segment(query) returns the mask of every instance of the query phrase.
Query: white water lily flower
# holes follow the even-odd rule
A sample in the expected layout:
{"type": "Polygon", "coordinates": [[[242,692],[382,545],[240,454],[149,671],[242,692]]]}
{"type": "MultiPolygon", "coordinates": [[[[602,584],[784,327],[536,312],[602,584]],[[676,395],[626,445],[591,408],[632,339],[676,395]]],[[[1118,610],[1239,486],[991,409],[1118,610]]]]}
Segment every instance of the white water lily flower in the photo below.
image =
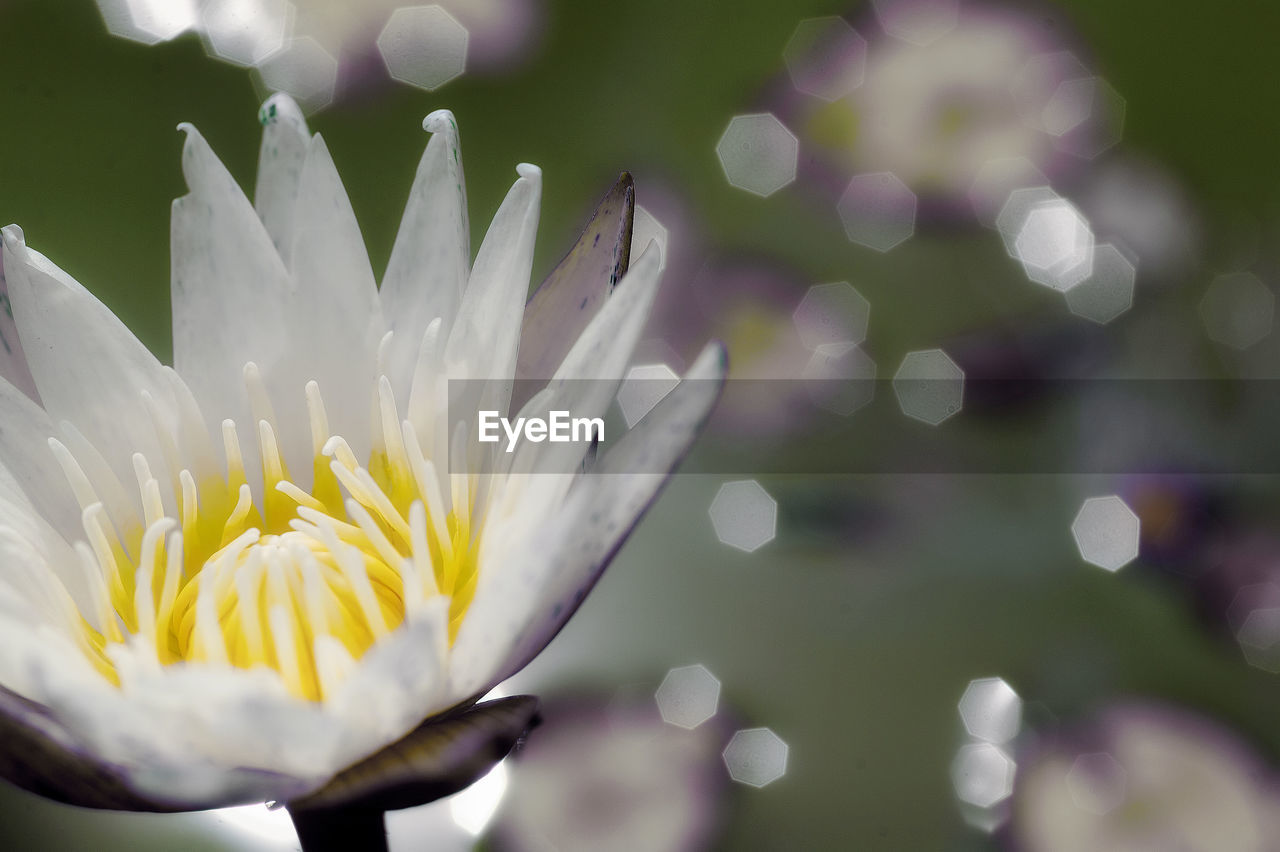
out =
{"type": "Polygon", "coordinates": [[[457,128],[450,112],[434,112],[423,124],[433,135],[421,160],[385,276],[378,288],[344,188],[320,136],[310,136],[293,101],[275,95],[262,109],[264,133],[255,202],[251,204],[196,129],[187,125],[182,164],[189,190],[171,212],[174,368],[162,365],[100,301],[7,226],[3,258],[16,324],[40,404],[0,381],[0,710],[0,774],[63,801],[98,804],[86,787],[172,809],[308,796],[340,771],[402,737],[429,716],[468,704],[528,662],[558,632],[687,448],[714,402],[725,368],[719,346],[708,347],[683,384],[585,473],[559,473],[565,445],[537,444],[516,473],[449,473],[445,379],[495,379],[520,375],[553,379],[538,399],[601,417],[643,326],[659,278],[659,252],[651,246],[614,288],[619,256],[598,233],[611,223],[630,239],[630,196],[598,214],[594,227],[525,309],[540,196],[541,171],[524,164],[472,263],[457,128]],[[72,766],[80,790],[59,790],[57,774],[72,766]]]}

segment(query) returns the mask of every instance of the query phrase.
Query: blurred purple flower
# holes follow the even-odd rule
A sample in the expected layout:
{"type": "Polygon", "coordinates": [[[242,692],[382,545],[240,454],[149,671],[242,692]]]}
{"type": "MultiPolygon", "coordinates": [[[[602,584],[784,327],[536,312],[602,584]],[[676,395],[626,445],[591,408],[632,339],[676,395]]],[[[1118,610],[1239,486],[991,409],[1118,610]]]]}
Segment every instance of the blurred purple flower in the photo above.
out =
{"type": "MultiPolygon", "coordinates": [[[[864,81],[845,96],[829,102],[780,84],[779,113],[818,157],[809,166],[809,176],[841,189],[853,173],[892,172],[920,196],[922,215],[970,216],[970,192],[984,167],[993,163],[1009,173],[996,181],[1001,191],[1067,177],[1081,161],[1065,154],[1041,118],[1061,84],[1084,66],[1047,67],[1047,73],[1025,73],[1030,60],[1065,50],[1064,23],[1043,10],[1034,13],[1005,6],[976,3],[964,5],[954,27],[935,35],[927,45],[914,44],[883,32],[869,12],[854,24],[869,43],[864,81]]],[[[1082,120],[1086,126],[1096,119],[1091,113],[1082,120]]]]}
{"type": "Polygon", "coordinates": [[[495,826],[494,848],[506,852],[539,852],[549,848],[562,852],[591,852],[603,849],[625,849],[629,852],[687,852],[708,848],[717,832],[727,778],[719,756],[727,739],[727,728],[717,717],[691,730],[664,723],[650,694],[607,701],[599,697],[554,700],[544,703],[544,724],[510,764],[510,780],[507,795],[495,826]]]}
{"type": "Polygon", "coordinates": [[[1154,704],[1123,704],[1111,706],[1067,734],[1040,744],[1022,760],[1015,788],[1011,837],[1014,847],[1025,852],[1096,852],[1100,850],[1181,850],[1185,852],[1259,852],[1273,848],[1280,831],[1280,798],[1275,774],[1237,735],[1184,709],[1154,704]]]}

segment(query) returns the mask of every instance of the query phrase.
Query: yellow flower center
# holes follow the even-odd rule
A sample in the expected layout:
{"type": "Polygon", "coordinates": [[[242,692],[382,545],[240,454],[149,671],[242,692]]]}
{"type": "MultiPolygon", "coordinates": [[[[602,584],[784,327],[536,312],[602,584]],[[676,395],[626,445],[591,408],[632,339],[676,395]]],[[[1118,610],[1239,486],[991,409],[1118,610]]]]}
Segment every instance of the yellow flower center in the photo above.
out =
{"type": "MultiPolygon", "coordinates": [[[[115,645],[143,643],[163,666],[189,661],[229,664],[243,669],[265,666],[278,672],[292,695],[317,701],[334,692],[363,653],[437,595],[449,597],[449,641],[454,638],[475,590],[477,549],[467,477],[453,477],[448,509],[434,464],[424,456],[412,426],[399,420],[388,381],[380,380],[375,445],[368,465],[362,468],[343,437],[330,435],[319,387],[312,381],[306,389],[314,461],[312,487],[304,491],[291,478],[277,444],[269,408],[255,408],[265,498],[257,505],[247,484],[239,435],[232,420],[221,424],[227,475],[196,479],[184,468],[176,479],[180,519],[166,516],[159,484],[140,453],[133,459],[143,510],[142,524],[123,530],[113,524],[84,472],[85,450],[78,457],[56,440],[51,442],[82,506],[87,545],[78,545],[95,601],[98,631],[83,617],[83,647],[101,673],[118,683],[115,645]]],[[[255,366],[245,367],[251,399],[266,400],[255,366]]]]}

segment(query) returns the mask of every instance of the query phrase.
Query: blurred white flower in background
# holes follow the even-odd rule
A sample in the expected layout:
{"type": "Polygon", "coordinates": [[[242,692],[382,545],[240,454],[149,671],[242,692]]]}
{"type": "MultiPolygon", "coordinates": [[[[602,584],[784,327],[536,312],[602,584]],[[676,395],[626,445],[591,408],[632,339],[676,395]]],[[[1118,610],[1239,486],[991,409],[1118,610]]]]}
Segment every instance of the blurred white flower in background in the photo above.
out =
{"type": "MultiPolygon", "coordinates": [[[[857,173],[891,173],[921,196],[925,205],[966,209],[969,192],[1004,195],[981,202],[978,218],[992,216],[1012,188],[1041,185],[1073,170],[1117,141],[1122,124],[1123,103],[1109,86],[1065,48],[1060,23],[1009,7],[966,3],[955,18],[941,15],[943,5],[901,2],[877,5],[878,17],[864,16],[855,23],[867,43],[864,74],[860,55],[838,98],[818,97],[794,80],[794,69],[808,62],[826,68],[852,62],[843,56],[798,57],[795,36],[789,46],[788,64],[793,72],[791,105],[783,111],[839,180],[857,173]],[[929,20],[948,24],[929,29],[927,39],[907,39],[884,22],[890,6],[915,13],[930,12],[929,20]]],[[[829,39],[802,41],[811,51],[853,50],[829,39]]],[[[803,20],[797,32],[803,35],[814,24],[803,20]]]]}
{"type": "Polygon", "coordinates": [[[211,57],[253,69],[265,90],[289,92],[309,112],[325,107],[345,90],[360,90],[387,80],[388,72],[396,79],[425,89],[434,89],[465,71],[499,71],[512,67],[528,56],[539,36],[543,0],[443,0],[425,5],[396,0],[96,0],[109,33],[148,45],[170,40],[188,32],[198,33],[211,57]],[[428,66],[417,73],[396,73],[404,65],[428,66]]]}
{"type": "Polygon", "coordinates": [[[1280,799],[1274,774],[1233,734],[1184,710],[1154,705],[1122,705],[1110,707],[1070,736],[1052,741],[1024,759],[1015,790],[1012,830],[1017,848],[1033,852],[1260,852],[1271,849],[1280,833],[1280,799]]]}

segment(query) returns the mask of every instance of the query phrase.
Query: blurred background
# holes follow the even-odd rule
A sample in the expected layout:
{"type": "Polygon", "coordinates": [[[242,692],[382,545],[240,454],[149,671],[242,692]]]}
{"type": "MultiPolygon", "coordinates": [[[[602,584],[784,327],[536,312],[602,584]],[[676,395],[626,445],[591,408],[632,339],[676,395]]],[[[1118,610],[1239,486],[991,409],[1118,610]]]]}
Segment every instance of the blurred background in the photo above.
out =
{"type": "MultiPolygon", "coordinates": [[[[391,0],[0,0],[0,217],[97,294],[163,359],[169,358],[169,202],[184,193],[177,122],[194,122],[249,192],[257,166],[257,105],[273,90],[292,92],[330,145],[379,274],[386,263],[432,109],[453,109],[462,133],[475,246],[523,160],[541,165],[546,179],[534,281],[552,270],[622,169],[635,176],[637,248],[654,238],[665,248],[665,285],[618,413],[634,422],[709,336],[727,341],[734,380],[709,434],[558,640],[503,690],[543,695],[547,719],[522,752],[455,799],[388,816],[393,850],[541,850],[1280,850],[1280,528],[1274,466],[1224,460],[1215,415],[1235,416],[1280,376],[1280,334],[1272,333],[1280,225],[1280,90],[1270,85],[1279,9],[1267,2],[880,0],[865,2],[455,0],[410,8],[391,0]]],[[[261,807],[165,817],[85,812],[1,788],[0,846],[16,849],[296,849],[287,815],[261,807]]],[[[1274,431],[1255,420],[1244,444],[1266,446],[1274,431]]]]}

